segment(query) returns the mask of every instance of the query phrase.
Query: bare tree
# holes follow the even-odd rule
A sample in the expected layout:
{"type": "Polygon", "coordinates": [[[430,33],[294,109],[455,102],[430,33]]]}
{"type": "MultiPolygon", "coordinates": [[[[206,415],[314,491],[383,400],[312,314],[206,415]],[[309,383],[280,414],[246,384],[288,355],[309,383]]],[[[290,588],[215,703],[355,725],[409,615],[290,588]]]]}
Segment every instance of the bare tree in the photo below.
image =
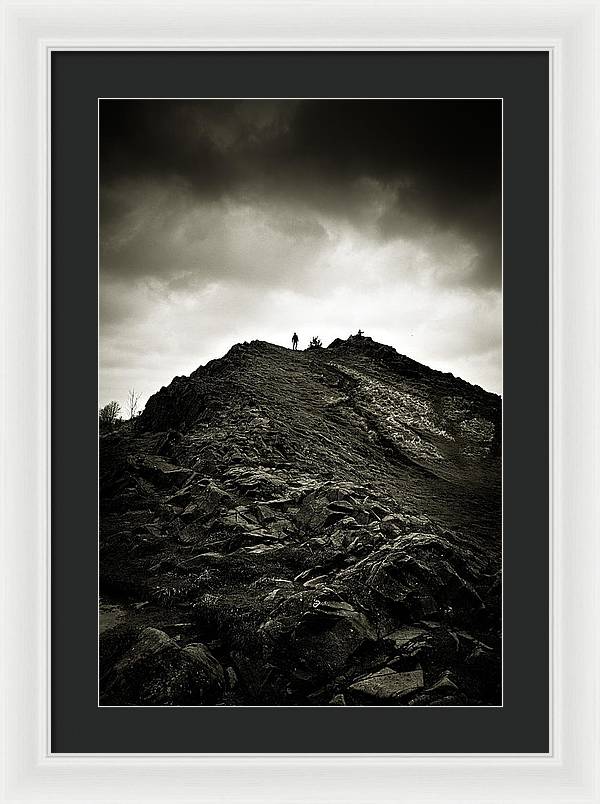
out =
{"type": "Polygon", "coordinates": [[[135,392],[135,389],[131,388],[128,393],[127,403],[127,407],[129,414],[129,419],[133,419],[138,413],[138,405],[140,397],[140,394],[135,392]]]}
{"type": "Polygon", "coordinates": [[[99,423],[101,428],[106,428],[114,426],[120,417],[121,409],[119,403],[113,400],[108,403],[99,411],[99,423]]]}

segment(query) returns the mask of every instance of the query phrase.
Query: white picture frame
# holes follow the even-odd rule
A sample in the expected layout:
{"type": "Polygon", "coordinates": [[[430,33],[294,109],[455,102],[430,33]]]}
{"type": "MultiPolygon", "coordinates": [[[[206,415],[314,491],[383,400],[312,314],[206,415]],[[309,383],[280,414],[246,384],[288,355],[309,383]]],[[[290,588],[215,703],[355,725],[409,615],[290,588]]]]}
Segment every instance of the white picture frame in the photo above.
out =
{"type": "Polygon", "coordinates": [[[600,311],[600,3],[563,0],[515,2],[432,0],[426,3],[397,1],[245,2],[218,0],[153,3],[136,0],[1,2],[2,18],[1,74],[2,206],[0,320],[3,328],[1,445],[2,455],[0,525],[3,590],[1,633],[2,745],[2,801],[58,801],[349,802],[600,802],[600,660],[600,584],[598,580],[600,433],[598,410],[600,311]],[[551,455],[550,491],[551,641],[551,748],[548,754],[351,754],[249,754],[171,755],[51,754],[49,746],[49,424],[49,290],[50,286],[49,175],[49,54],[59,49],[364,50],[545,50],[551,57],[550,253],[551,455]]]}

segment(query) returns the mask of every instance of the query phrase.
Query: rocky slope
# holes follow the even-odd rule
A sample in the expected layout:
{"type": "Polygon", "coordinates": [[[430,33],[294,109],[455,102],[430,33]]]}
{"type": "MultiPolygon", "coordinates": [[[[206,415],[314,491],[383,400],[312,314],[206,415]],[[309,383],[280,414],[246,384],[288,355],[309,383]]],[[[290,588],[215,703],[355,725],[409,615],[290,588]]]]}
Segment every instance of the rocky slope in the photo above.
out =
{"type": "Polygon", "coordinates": [[[100,574],[101,594],[100,687],[102,704],[341,705],[488,705],[501,703],[501,399],[449,374],[436,372],[368,338],[353,337],[324,348],[296,352],[263,342],[244,343],[153,395],[138,419],[100,437],[100,574]]]}

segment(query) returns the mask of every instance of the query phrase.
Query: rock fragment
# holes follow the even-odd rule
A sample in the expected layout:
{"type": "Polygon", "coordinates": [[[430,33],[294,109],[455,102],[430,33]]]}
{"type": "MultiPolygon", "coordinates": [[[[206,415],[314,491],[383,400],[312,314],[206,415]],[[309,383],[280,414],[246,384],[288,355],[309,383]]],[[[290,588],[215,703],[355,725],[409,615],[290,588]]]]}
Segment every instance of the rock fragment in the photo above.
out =
{"type": "Polygon", "coordinates": [[[355,682],[349,686],[349,691],[360,700],[375,701],[383,703],[392,701],[399,702],[408,696],[423,688],[423,673],[421,669],[405,672],[398,672],[388,666],[362,679],[355,682]]]}

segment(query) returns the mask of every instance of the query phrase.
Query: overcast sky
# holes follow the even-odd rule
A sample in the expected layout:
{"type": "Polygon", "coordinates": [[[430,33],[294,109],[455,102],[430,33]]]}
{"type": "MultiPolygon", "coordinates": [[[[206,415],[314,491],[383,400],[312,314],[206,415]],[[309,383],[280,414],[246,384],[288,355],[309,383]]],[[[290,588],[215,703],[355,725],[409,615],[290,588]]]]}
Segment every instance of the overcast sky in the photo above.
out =
{"type": "Polygon", "coordinates": [[[450,371],[491,391],[501,392],[501,101],[406,100],[128,101],[100,101],[100,405],[114,398],[123,405],[132,386],[146,399],[173,378],[223,354],[237,341],[260,339],[287,346],[295,329],[303,349],[314,334],[325,344],[359,330],[434,368],[450,371]]]}

